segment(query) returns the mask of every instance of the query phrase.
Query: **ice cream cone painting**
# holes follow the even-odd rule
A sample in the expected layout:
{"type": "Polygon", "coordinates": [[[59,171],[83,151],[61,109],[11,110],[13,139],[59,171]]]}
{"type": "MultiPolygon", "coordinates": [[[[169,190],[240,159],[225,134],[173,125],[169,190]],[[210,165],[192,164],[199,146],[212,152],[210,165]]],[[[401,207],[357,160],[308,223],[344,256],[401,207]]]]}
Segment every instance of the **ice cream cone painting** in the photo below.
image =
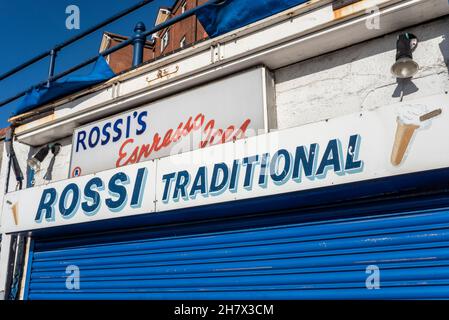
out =
{"type": "Polygon", "coordinates": [[[19,224],[18,211],[18,203],[12,203],[12,202],[8,200],[7,203],[10,207],[13,218],[15,225],[17,225],[19,224]]]}
{"type": "Polygon", "coordinates": [[[429,120],[441,114],[443,110],[437,109],[429,112],[425,106],[419,105],[401,107],[399,115],[397,118],[397,124],[394,143],[391,155],[391,163],[395,166],[399,166],[403,162],[405,154],[410,147],[410,144],[415,133],[421,126],[429,120]]]}
{"type": "Polygon", "coordinates": [[[416,129],[420,128],[418,125],[408,124],[403,124],[399,118],[397,120],[397,126],[394,145],[393,144],[393,149],[391,155],[391,163],[397,167],[402,161],[404,157],[406,151],[416,129]]]}
{"type": "Polygon", "coordinates": [[[16,203],[12,205],[11,208],[13,215],[15,225],[18,225],[19,221],[18,220],[18,203],[16,203]]]}

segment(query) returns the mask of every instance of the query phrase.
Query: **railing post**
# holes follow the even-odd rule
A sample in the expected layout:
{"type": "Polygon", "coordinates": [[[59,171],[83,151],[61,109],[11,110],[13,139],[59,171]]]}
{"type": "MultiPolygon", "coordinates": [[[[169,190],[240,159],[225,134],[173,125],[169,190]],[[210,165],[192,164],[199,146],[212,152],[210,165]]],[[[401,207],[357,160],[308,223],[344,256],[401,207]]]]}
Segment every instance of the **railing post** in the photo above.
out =
{"type": "Polygon", "coordinates": [[[146,30],[145,24],[142,22],[138,22],[135,27],[134,29],[135,35],[134,33],[133,44],[133,59],[132,66],[135,67],[143,62],[144,47],[145,45],[146,40],[146,36],[143,34],[146,30]]]}
{"type": "Polygon", "coordinates": [[[49,67],[48,76],[47,87],[50,87],[50,80],[54,75],[55,65],[57,53],[55,49],[52,49],[50,52],[50,63],[49,67]]]}
{"type": "MultiPolygon", "coordinates": [[[[158,25],[147,31],[143,23],[138,23],[135,28],[136,34],[132,37],[123,42],[101,52],[101,56],[105,57],[131,44],[134,44],[133,66],[137,66],[143,62],[143,54],[147,37],[151,37],[155,33],[169,27],[178,22],[193,16],[200,10],[211,5],[220,5],[225,3],[230,0],[210,0],[194,8],[188,10],[184,13],[174,17],[158,25]]],[[[10,103],[25,95],[32,89],[46,85],[50,85],[52,81],[60,79],[94,62],[98,59],[97,55],[65,71],[53,76],[19,93],[14,96],[0,102],[0,107],[10,103]]],[[[97,30],[101,27],[114,21],[130,12],[134,11],[138,7],[133,7],[126,12],[112,18],[61,44],[54,48],[53,56],[49,74],[53,74],[54,70],[56,55],[61,49],[88,35],[97,30]]],[[[0,76],[0,81],[12,75],[34,63],[50,55],[51,51],[44,53],[0,76]]],[[[140,7],[154,0],[144,0],[137,6],[140,7]]],[[[153,38],[153,43],[155,42],[153,38]]]]}

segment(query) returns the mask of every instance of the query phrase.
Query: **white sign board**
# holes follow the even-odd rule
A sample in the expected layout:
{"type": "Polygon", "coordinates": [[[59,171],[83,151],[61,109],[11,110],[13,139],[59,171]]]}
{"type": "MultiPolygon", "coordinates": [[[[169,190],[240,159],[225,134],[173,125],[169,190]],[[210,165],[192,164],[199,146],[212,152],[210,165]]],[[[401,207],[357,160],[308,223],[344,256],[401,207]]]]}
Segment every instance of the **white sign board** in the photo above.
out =
{"type": "Polygon", "coordinates": [[[449,167],[449,139],[446,139],[449,122],[449,95],[443,95],[385,107],[363,113],[359,113],[251,138],[244,141],[178,155],[159,161],[157,169],[157,211],[163,211],[271,195],[317,188],[440,168],[449,167]]]}
{"type": "Polygon", "coordinates": [[[449,95],[439,95],[359,113],[228,143],[113,170],[12,193],[5,195],[2,224],[3,232],[8,233],[153,212],[158,212],[312,189],[449,167],[449,139],[445,139],[449,125],[449,95]],[[143,167],[148,173],[147,178],[143,180],[143,167]]]}
{"type": "Polygon", "coordinates": [[[156,210],[154,202],[155,196],[154,184],[155,178],[155,164],[153,160],[144,163],[128,166],[126,170],[118,169],[109,170],[97,175],[88,175],[20,191],[9,193],[4,201],[3,206],[2,224],[8,232],[29,230],[115,218],[153,212],[156,210]]]}
{"type": "Polygon", "coordinates": [[[149,160],[189,151],[243,138],[253,136],[258,133],[266,133],[267,118],[267,87],[270,81],[266,81],[268,74],[265,68],[259,67],[161,100],[122,114],[81,127],[75,130],[73,137],[70,177],[79,176],[149,160]]]}

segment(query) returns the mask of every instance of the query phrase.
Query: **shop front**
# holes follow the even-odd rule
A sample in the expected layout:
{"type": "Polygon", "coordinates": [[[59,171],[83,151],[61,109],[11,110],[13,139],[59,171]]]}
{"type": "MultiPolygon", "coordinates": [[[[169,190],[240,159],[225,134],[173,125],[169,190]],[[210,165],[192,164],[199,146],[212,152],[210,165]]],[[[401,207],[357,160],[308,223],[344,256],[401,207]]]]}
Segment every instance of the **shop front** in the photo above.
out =
{"type": "MultiPolygon", "coordinates": [[[[99,161],[91,168],[87,159],[95,159],[96,131],[103,133],[104,124],[99,122],[75,131],[71,167],[71,178],[7,194],[4,204],[2,226],[7,234],[27,233],[30,237],[23,291],[23,299],[344,299],[447,298],[449,290],[449,141],[443,138],[449,124],[448,95],[441,94],[288,129],[268,132],[266,111],[260,116],[260,131],[249,137],[238,136],[223,143],[200,146],[201,136],[187,152],[137,159],[127,166],[114,166],[114,160],[123,153],[119,139],[98,152],[105,156],[104,169],[99,161]],[[116,158],[105,157],[113,148],[116,158]],[[74,155],[81,150],[87,153],[74,155]]],[[[104,120],[113,128],[116,118],[104,120]]],[[[132,119],[132,111],[123,119],[132,119]]]]}

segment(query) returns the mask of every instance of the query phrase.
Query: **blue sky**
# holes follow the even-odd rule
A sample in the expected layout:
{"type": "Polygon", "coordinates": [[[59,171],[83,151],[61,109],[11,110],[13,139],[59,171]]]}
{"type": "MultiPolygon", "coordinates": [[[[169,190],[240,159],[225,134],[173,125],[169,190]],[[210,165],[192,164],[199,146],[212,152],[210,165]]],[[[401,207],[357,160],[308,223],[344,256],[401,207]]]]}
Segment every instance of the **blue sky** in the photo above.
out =
{"type": "MultiPolygon", "coordinates": [[[[61,42],[67,39],[124,9],[140,2],[140,0],[22,0],[11,1],[0,0],[0,75],[5,72],[61,42]],[[68,5],[77,5],[80,10],[80,30],[68,30],[65,25],[67,16],[65,12],[68,5]]],[[[56,65],[56,73],[60,72],[85,60],[98,53],[102,33],[101,30],[64,49],[59,53],[56,65]]],[[[0,82],[0,100],[7,98],[45,79],[48,71],[48,59],[43,59],[41,62],[11,77],[0,82]]],[[[175,0],[155,0],[155,1],[104,28],[104,30],[125,35],[132,35],[134,26],[139,21],[143,21],[149,30],[153,25],[159,6],[171,6],[175,0]]],[[[8,126],[7,120],[14,106],[14,102],[0,109],[0,128],[8,126]]],[[[86,72],[86,69],[79,72],[86,72]]]]}

